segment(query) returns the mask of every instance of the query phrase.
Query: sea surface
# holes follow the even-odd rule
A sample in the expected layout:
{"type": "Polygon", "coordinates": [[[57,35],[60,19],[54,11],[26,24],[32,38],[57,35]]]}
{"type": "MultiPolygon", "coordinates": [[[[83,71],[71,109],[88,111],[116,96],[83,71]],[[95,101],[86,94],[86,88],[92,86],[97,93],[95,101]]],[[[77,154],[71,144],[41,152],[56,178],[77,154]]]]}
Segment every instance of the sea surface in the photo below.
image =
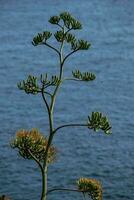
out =
{"type": "MultiPolygon", "coordinates": [[[[88,40],[92,45],[91,50],[78,52],[65,63],[64,77],[71,76],[72,70],[79,69],[82,71],[90,71],[96,74],[96,80],[89,83],[66,81],[60,89],[59,95],[57,97],[54,118],[54,123],[55,127],[66,123],[83,123],[87,121],[87,117],[93,111],[99,111],[108,116],[112,125],[112,135],[107,136],[100,132],[96,133],[83,127],[67,128],[61,129],[54,139],[54,143],[57,147],[58,154],[56,163],[49,166],[48,185],[49,188],[57,187],[76,188],[76,180],[80,177],[89,177],[98,179],[103,185],[103,193],[104,200],[134,200],[134,1],[132,0],[66,0],[42,0],[38,1],[34,0],[1,0],[0,3],[0,194],[6,194],[14,200],[36,200],[40,199],[41,185],[41,178],[39,169],[33,161],[24,160],[18,156],[17,151],[11,149],[9,143],[19,129],[29,129],[36,127],[46,135],[49,129],[48,122],[47,113],[41,96],[28,95],[17,89],[17,83],[22,80],[26,79],[29,74],[40,76],[41,73],[55,74],[59,71],[58,59],[54,52],[47,48],[41,46],[37,47],[32,46],[31,42],[34,36],[39,32],[47,30],[57,31],[55,27],[48,23],[49,17],[67,11],[80,20],[84,28],[80,31],[76,31],[78,38],[88,40]]],[[[48,200],[66,200],[83,199],[82,195],[75,193],[56,192],[48,195],[48,200]]],[[[57,45],[53,38],[50,44],[57,45]]]]}

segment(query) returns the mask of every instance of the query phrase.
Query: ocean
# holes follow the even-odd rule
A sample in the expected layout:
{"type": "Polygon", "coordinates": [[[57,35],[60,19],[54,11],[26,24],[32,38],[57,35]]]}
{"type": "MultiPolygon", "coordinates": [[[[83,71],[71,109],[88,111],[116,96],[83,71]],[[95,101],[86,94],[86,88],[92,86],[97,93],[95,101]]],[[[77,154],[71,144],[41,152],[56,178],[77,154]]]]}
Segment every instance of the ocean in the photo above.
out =
{"type": "MultiPolygon", "coordinates": [[[[76,35],[80,38],[88,40],[92,45],[88,51],[84,51],[78,52],[69,59],[65,64],[65,68],[64,73],[65,77],[71,75],[72,70],[77,69],[83,71],[90,71],[96,74],[96,80],[89,83],[66,81],[62,86],[57,97],[54,113],[54,123],[55,127],[66,123],[79,123],[87,121],[87,117],[93,111],[99,111],[107,115],[112,125],[112,135],[107,136],[100,132],[95,133],[87,128],[73,127],[61,129],[57,134],[54,141],[58,153],[56,162],[49,167],[48,176],[48,188],[63,187],[75,188],[77,179],[81,177],[96,178],[102,183],[104,200],[134,200],[134,194],[134,125],[134,30],[134,0],[76,0],[72,1],[58,0],[41,1],[29,0],[17,1],[1,0],[0,3],[0,127],[0,194],[6,194],[14,200],[35,200],[40,199],[41,185],[41,178],[39,169],[34,162],[20,158],[15,150],[11,149],[10,142],[15,135],[16,131],[23,128],[28,129],[36,127],[46,136],[49,128],[47,113],[41,96],[28,95],[17,89],[17,82],[25,79],[29,74],[40,76],[41,73],[56,74],[58,71],[58,60],[54,52],[45,47],[34,47],[31,43],[32,39],[38,32],[42,32],[46,30],[57,30],[48,21],[50,17],[65,11],[69,12],[79,20],[83,26],[82,30],[76,31],[76,35]]],[[[54,192],[48,196],[48,200],[65,200],[82,199],[81,195],[77,193],[54,192]]],[[[58,45],[52,40],[52,45],[58,45]]]]}

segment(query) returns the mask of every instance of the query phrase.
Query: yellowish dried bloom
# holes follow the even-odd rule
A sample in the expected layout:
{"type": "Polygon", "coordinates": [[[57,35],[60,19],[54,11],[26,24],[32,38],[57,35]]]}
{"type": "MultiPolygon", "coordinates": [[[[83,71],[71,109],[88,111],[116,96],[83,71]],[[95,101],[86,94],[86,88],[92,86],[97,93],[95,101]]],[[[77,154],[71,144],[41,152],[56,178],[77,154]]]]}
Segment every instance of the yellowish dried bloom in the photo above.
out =
{"type": "Polygon", "coordinates": [[[92,199],[93,200],[102,200],[102,190],[101,183],[95,179],[85,178],[80,178],[77,182],[79,191],[83,192],[84,193],[88,193],[88,194],[92,199]]]}
{"type": "MultiPolygon", "coordinates": [[[[48,143],[48,139],[39,132],[38,129],[33,129],[29,131],[27,130],[19,130],[16,134],[16,136],[14,140],[12,140],[11,145],[12,148],[18,148],[19,152],[19,153],[23,158],[28,159],[33,159],[32,155],[36,157],[40,162],[43,162],[45,158],[46,154],[45,155],[47,145],[48,143]]],[[[56,149],[55,147],[51,145],[49,148],[47,158],[47,163],[51,163],[55,160],[56,154],[56,149]]]]}

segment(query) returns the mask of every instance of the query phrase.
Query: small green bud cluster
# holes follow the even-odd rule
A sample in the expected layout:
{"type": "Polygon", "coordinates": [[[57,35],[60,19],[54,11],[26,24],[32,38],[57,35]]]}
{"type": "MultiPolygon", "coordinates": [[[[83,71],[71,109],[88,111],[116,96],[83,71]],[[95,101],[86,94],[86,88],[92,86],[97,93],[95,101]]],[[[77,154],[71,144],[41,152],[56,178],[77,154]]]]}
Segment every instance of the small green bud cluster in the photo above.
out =
{"type": "Polygon", "coordinates": [[[51,80],[48,80],[47,75],[46,73],[43,77],[42,73],[40,78],[41,82],[45,87],[45,88],[49,86],[56,86],[61,82],[59,78],[60,77],[55,76],[57,75],[51,77],[51,80]]]}
{"type": "Polygon", "coordinates": [[[73,76],[77,79],[84,81],[91,81],[95,79],[96,78],[95,74],[88,72],[81,73],[79,70],[74,70],[76,71],[72,71],[73,76]]]}
{"type": "Polygon", "coordinates": [[[27,94],[32,94],[36,95],[36,94],[40,93],[42,88],[44,89],[50,86],[57,86],[61,81],[60,82],[59,77],[53,75],[49,81],[48,78],[47,74],[43,75],[41,73],[40,79],[40,83],[37,77],[29,75],[27,79],[22,81],[17,84],[19,85],[17,85],[20,90],[24,90],[27,94]]]}
{"type": "Polygon", "coordinates": [[[50,23],[52,24],[56,24],[57,26],[58,22],[59,24],[60,18],[59,16],[52,16],[49,20],[50,23]]]}
{"type": "Polygon", "coordinates": [[[38,33],[38,35],[33,38],[32,44],[35,46],[36,46],[43,43],[43,42],[47,43],[46,42],[52,35],[52,33],[48,31],[46,31],[42,33],[38,33]]]}
{"type": "Polygon", "coordinates": [[[80,22],[70,15],[70,13],[66,12],[61,13],[59,16],[52,16],[49,20],[50,23],[52,24],[59,25],[60,20],[62,20],[62,21],[66,27],[66,28],[75,30],[78,29],[82,29],[82,26],[80,22]]]}
{"type": "Polygon", "coordinates": [[[103,116],[102,113],[98,112],[92,112],[92,114],[90,118],[88,115],[88,127],[89,129],[93,129],[94,131],[98,131],[100,129],[104,131],[104,133],[109,134],[111,133],[111,127],[109,122],[106,116],[103,116]]]}
{"type": "MultiPolygon", "coordinates": [[[[50,23],[54,25],[57,25],[62,29],[55,32],[57,33],[54,33],[54,36],[57,41],[61,43],[64,41],[71,44],[71,49],[75,51],[80,50],[88,50],[91,45],[90,43],[84,40],[77,40],[73,34],[69,33],[72,30],[82,29],[82,27],[81,23],[72,16],[68,12],[64,12],[57,16],[52,16],[49,20],[50,23]]],[[[48,31],[46,31],[42,33],[38,33],[38,35],[33,38],[32,44],[35,46],[42,44],[46,44],[48,39],[52,36],[52,33],[48,31]]]]}
{"type": "Polygon", "coordinates": [[[37,81],[37,77],[29,75],[26,81],[21,81],[23,82],[18,83],[18,85],[17,85],[20,90],[25,90],[25,91],[28,95],[29,93],[33,94],[37,94],[39,91],[39,86],[37,81]]]}
{"type": "Polygon", "coordinates": [[[67,33],[65,39],[67,42],[67,43],[71,43],[76,41],[76,39],[74,35],[70,33],[67,33]]]}
{"type": "Polygon", "coordinates": [[[57,31],[54,35],[56,39],[58,42],[62,42],[64,40],[65,36],[64,32],[63,31],[62,29],[61,31],[57,31]]]}
{"type": "Polygon", "coordinates": [[[78,50],[76,49],[81,50],[88,50],[90,48],[91,44],[86,41],[82,40],[77,40],[79,41],[76,40],[71,43],[71,48],[74,50],[78,50]]]}

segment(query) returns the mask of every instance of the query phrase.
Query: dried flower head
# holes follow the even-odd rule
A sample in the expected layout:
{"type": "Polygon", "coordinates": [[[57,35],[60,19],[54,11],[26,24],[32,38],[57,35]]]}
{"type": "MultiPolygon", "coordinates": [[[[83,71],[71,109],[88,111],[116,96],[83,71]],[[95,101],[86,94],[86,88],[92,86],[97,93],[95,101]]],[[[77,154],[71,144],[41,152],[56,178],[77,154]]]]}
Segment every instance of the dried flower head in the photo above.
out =
{"type": "Polygon", "coordinates": [[[78,187],[79,191],[83,192],[84,193],[88,193],[88,194],[92,199],[93,200],[102,200],[102,190],[101,183],[95,179],[85,178],[80,178],[77,182],[78,187]]]}
{"type": "MultiPolygon", "coordinates": [[[[46,154],[45,155],[46,149],[48,142],[47,138],[41,134],[38,130],[39,129],[33,129],[29,131],[27,130],[20,130],[16,133],[16,137],[13,141],[12,139],[11,146],[13,148],[17,148],[19,151],[19,153],[23,158],[28,159],[33,159],[33,156],[41,162],[43,162],[45,158],[46,154]]],[[[56,149],[55,147],[51,145],[49,148],[47,158],[47,163],[51,163],[55,160],[56,154],[56,149]]]]}

